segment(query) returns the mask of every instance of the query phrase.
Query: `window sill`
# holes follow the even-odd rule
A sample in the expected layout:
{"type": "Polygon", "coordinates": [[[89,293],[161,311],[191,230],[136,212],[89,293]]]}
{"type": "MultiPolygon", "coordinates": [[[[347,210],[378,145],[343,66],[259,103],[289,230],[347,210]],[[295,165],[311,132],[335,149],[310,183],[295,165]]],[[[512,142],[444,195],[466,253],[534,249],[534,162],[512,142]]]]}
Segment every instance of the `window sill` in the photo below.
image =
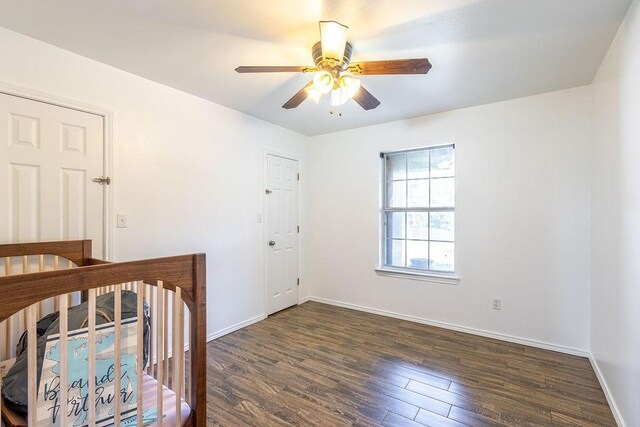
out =
{"type": "Polygon", "coordinates": [[[461,279],[457,276],[452,274],[429,272],[423,272],[403,270],[384,267],[375,268],[375,271],[378,275],[408,279],[451,285],[457,285],[461,279]]]}

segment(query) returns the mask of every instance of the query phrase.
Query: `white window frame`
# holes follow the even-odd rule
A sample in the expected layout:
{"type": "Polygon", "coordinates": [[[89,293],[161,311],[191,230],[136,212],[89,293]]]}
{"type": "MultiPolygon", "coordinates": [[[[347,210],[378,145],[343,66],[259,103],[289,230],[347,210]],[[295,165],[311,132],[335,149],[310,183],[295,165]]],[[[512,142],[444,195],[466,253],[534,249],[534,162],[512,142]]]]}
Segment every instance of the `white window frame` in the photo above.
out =
{"type": "MultiPolygon", "coordinates": [[[[386,265],[387,253],[387,233],[386,214],[390,212],[455,212],[455,200],[453,207],[447,208],[387,208],[386,204],[388,188],[387,183],[387,170],[386,159],[387,155],[392,155],[396,154],[430,150],[441,148],[452,147],[455,151],[455,144],[443,144],[439,145],[386,152],[380,154],[382,168],[380,222],[380,252],[379,267],[374,270],[380,275],[449,284],[457,284],[460,280],[455,271],[456,267],[454,263],[454,272],[449,272],[434,270],[425,270],[406,267],[398,267],[386,265]]],[[[454,248],[458,246],[454,237],[454,248]]],[[[454,187],[456,176],[454,173],[454,187]]],[[[405,245],[407,240],[405,235],[405,245]]]]}

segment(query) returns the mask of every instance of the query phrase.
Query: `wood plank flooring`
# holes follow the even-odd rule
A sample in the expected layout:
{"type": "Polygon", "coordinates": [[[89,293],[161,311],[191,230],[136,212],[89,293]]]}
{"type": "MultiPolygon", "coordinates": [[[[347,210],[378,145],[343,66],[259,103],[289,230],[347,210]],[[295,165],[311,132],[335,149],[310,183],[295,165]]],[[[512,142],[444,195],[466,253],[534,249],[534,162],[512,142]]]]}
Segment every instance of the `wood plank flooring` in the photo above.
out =
{"type": "Polygon", "coordinates": [[[540,425],[615,426],[615,421],[594,373],[587,359],[326,305],[309,302],[275,314],[263,321],[213,341],[208,345],[208,425],[239,426],[303,425],[334,426],[485,426],[489,425],[512,426],[540,425]]]}

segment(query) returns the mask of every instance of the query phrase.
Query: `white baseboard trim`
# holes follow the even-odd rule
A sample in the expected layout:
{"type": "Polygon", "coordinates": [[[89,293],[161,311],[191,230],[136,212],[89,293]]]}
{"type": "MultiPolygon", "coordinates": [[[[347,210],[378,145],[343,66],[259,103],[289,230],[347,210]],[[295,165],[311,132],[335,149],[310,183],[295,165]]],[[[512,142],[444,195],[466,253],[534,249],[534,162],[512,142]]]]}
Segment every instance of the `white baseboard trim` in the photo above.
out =
{"type": "Polygon", "coordinates": [[[311,297],[307,296],[308,297],[305,297],[299,300],[298,305],[300,305],[309,301],[310,301],[311,297]]]}
{"type": "Polygon", "coordinates": [[[588,358],[590,353],[585,350],[524,338],[468,327],[412,316],[389,311],[372,308],[354,304],[341,302],[320,297],[310,296],[310,301],[322,303],[370,313],[394,318],[428,325],[456,331],[514,343],[563,353],[588,358]]]}
{"type": "MultiPolygon", "coordinates": [[[[213,333],[207,335],[206,341],[209,342],[216,339],[233,332],[265,319],[268,317],[263,314],[247,320],[228,327],[213,333]]],[[[307,296],[299,300],[298,305],[302,304],[310,300],[310,297],[307,296]]]]}
{"type": "Polygon", "coordinates": [[[263,314],[247,320],[228,327],[212,333],[207,335],[206,339],[207,343],[211,341],[238,330],[265,319],[267,316],[263,314]]]}
{"type": "Polygon", "coordinates": [[[595,358],[591,352],[588,357],[597,378],[601,386],[613,415],[616,422],[619,427],[627,427],[616,404],[612,394],[609,388],[602,372],[595,358]]]}

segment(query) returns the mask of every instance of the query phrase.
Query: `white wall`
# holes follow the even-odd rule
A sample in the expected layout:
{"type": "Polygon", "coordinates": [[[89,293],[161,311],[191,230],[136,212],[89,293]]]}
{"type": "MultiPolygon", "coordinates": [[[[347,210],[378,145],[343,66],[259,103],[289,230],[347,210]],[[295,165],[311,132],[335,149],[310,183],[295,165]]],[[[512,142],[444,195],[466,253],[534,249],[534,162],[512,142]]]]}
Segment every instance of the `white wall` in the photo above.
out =
{"type": "Polygon", "coordinates": [[[636,425],[640,417],[640,79],[640,2],[635,0],[610,49],[593,85],[594,101],[594,137],[593,152],[591,249],[592,253],[591,351],[592,356],[624,423],[629,426],[636,425]]]}
{"type": "MultiPolygon", "coordinates": [[[[207,253],[208,307],[208,333],[212,334],[263,314],[264,290],[262,224],[257,224],[257,214],[261,212],[264,190],[263,159],[265,146],[300,156],[303,176],[306,159],[307,137],[238,112],[71,53],[0,27],[0,83],[15,85],[114,111],[114,211],[128,214],[128,229],[114,229],[114,259],[122,260],[197,252],[207,253]]],[[[300,218],[304,230],[304,210],[300,218]]],[[[302,188],[302,207],[305,192],[302,188]]]]}
{"type": "Polygon", "coordinates": [[[320,299],[361,306],[417,318],[527,339],[585,352],[589,344],[589,248],[591,87],[581,87],[563,91],[321,136],[312,138],[313,178],[309,210],[310,249],[307,275],[311,280],[311,295],[320,299]],[[457,286],[378,276],[374,271],[379,259],[379,152],[445,143],[456,143],[456,208],[457,272],[462,279],[457,286]],[[502,298],[502,311],[491,310],[491,297],[502,298]]]}

